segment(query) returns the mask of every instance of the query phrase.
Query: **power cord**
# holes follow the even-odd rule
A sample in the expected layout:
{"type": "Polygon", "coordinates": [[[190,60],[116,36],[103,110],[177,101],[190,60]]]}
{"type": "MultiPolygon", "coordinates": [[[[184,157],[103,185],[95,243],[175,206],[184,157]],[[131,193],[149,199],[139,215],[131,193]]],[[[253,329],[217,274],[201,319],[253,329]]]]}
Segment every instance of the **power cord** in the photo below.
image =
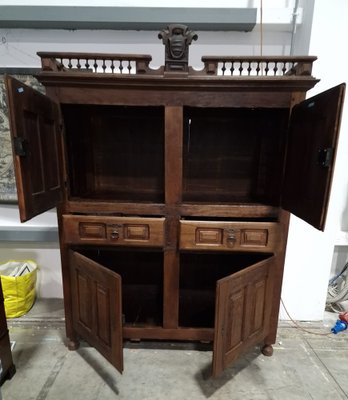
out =
{"type": "Polygon", "coordinates": [[[310,331],[304,328],[297,323],[290,315],[282,299],[281,298],[281,303],[287,315],[296,328],[304,332],[315,335],[320,336],[328,336],[332,334],[331,332],[325,333],[321,333],[310,331]]]}

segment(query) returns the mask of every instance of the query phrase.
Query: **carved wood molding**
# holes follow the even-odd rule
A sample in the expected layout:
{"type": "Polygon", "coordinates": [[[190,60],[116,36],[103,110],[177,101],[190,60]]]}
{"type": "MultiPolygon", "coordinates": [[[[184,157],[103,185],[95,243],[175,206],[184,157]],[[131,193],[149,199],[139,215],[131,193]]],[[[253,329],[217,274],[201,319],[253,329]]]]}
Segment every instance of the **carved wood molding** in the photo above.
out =
{"type": "Polygon", "coordinates": [[[199,36],[192,31],[185,25],[179,24],[171,24],[165,29],[160,32],[158,36],[162,41],[165,46],[165,72],[187,72],[188,74],[189,69],[188,64],[189,50],[189,46],[193,40],[197,40],[199,36]]]}

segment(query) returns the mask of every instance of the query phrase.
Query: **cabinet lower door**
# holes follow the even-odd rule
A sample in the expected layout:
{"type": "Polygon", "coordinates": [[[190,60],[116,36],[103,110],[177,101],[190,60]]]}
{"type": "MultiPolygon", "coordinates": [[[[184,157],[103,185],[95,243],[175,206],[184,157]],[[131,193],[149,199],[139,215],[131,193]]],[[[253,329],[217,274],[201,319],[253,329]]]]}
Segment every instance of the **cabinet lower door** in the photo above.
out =
{"type": "Polygon", "coordinates": [[[216,295],[215,326],[213,363],[213,377],[219,374],[242,354],[255,345],[262,342],[267,335],[270,325],[270,320],[273,298],[274,262],[275,256],[269,258],[222,279],[217,282],[216,295]]]}
{"type": "Polygon", "coordinates": [[[116,273],[82,255],[76,252],[70,251],[70,268],[71,280],[72,302],[73,326],[77,334],[100,352],[119,372],[123,371],[122,305],[121,294],[121,277],[116,273]]]}

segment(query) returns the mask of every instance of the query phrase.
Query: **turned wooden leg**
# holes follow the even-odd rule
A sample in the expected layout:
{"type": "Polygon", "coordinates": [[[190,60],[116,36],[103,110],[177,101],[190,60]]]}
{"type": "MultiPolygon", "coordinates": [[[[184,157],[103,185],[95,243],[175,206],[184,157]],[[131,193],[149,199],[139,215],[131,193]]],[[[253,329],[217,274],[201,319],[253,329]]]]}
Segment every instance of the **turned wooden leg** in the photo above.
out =
{"type": "Polygon", "coordinates": [[[80,344],[78,340],[74,340],[68,339],[67,344],[68,349],[71,351],[77,350],[78,349],[80,344]]]}
{"type": "Polygon", "coordinates": [[[261,350],[262,354],[268,357],[272,356],[273,354],[273,346],[268,344],[265,344],[262,348],[261,350]]]}

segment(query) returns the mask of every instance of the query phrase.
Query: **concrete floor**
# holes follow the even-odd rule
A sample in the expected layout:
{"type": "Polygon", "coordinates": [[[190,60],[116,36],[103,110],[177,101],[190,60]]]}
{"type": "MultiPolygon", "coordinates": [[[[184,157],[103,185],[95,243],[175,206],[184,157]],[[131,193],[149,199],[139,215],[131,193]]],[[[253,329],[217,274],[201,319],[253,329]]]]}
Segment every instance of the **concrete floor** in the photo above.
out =
{"type": "MultiPolygon", "coordinates": [[[[156,347],[152,344],[127,344],[124,353],[125,372],[121,375],[101,356],[93,349],[84,343],[78,351],[68,351],[64,344],[64,331],[62,301],[53,300],[48,302],[38,302],[28,315],[19,319],[9,321],[10,337],[15,343],[13,354],[17,372],[13,379],[5,382],[1,388],[3,400],[106,400],[110,399],[135,400],[145,399],[188,400],[204,399],[243,400],[265,400],[348,399],[348,331],[335,335],[323,336],[306,333],[287,323],[281,323],[273,357],[268,358],[261,355],[258,349],[254,349],[227,370],[217,379],[208,378],[208,373],[211,361],[211,352],[206,350],[196,350],[192,344],[163,344],[156,347]]],[[[329,316],[323,323],[302,324],[302,326],[318,334],[327,333],[336,319],[336,315],[329,316]]]]}

